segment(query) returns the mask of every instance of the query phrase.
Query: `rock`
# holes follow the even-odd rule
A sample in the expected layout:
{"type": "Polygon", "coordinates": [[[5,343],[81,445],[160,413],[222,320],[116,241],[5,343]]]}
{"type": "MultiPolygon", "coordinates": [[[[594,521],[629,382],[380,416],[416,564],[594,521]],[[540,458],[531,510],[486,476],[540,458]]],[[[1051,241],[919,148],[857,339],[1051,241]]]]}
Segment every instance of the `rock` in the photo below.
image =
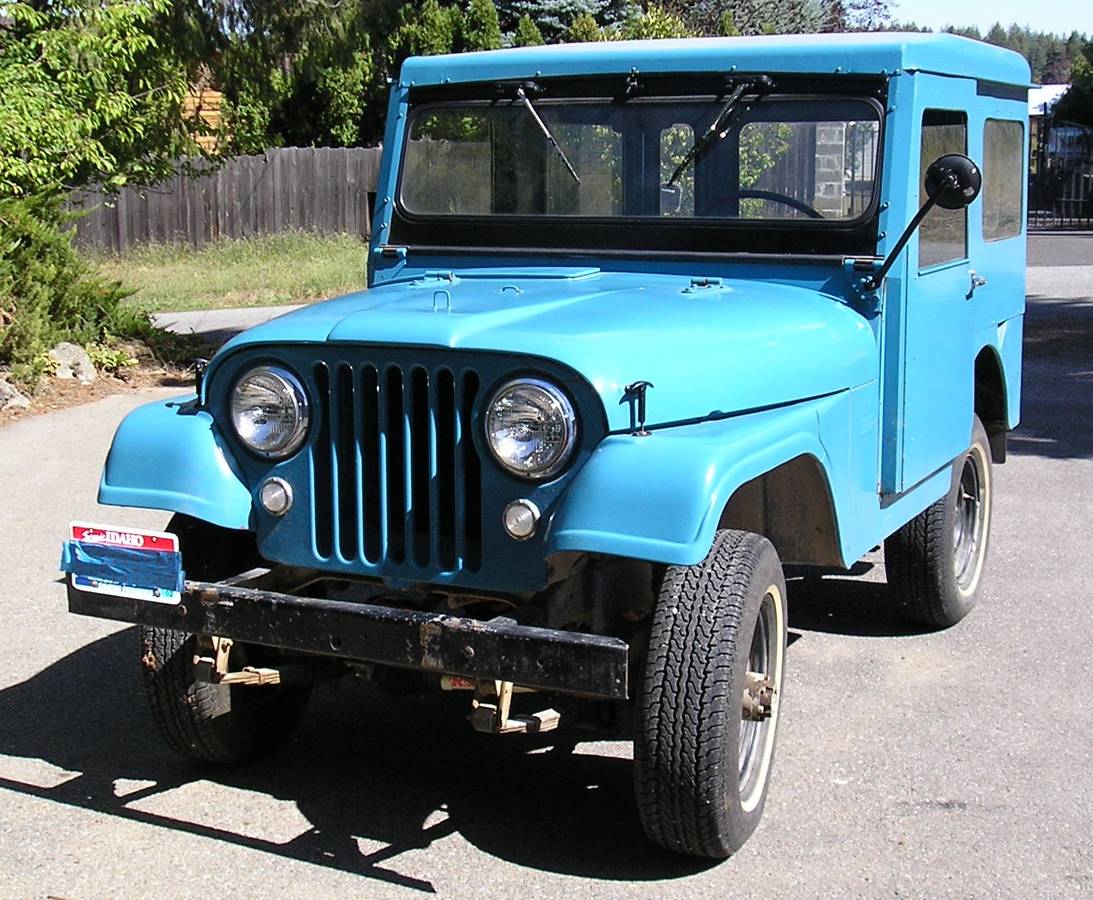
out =
{"type": "Polygon", "coordinates": [[[91,384],[95,379],[97,374],[93,364],[87,352],[77,345],[63,341],[50,350],[50,355],[57,364],[56,377],[63,379],[77,379],[84,384],[91,384]]]}
{"type": "Polygon", "coordinates": [[[31,405],[30,400],[8,382],[0,377],[0,411],[11,409],[26,409],[31,405]]]}

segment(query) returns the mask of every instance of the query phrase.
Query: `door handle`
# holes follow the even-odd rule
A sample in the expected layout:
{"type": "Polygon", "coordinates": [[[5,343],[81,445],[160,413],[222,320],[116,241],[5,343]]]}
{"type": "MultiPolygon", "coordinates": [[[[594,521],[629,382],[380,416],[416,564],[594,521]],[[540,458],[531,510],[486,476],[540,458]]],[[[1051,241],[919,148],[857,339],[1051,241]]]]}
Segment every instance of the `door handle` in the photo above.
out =
{"type": "Polygon", "coordinates": [[[972,299],[976,289],[988,283],[988,278],[978,274],[974,269],[969,272],[970,278],[970,287],[965,299],[969,300],[972,299]]]}

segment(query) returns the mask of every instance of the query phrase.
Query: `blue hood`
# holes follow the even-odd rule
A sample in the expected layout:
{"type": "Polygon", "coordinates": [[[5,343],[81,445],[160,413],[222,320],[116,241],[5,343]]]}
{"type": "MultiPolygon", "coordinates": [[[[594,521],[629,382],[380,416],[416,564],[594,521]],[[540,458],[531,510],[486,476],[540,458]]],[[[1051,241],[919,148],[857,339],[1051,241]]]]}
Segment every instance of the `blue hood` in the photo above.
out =
{"type": "Polygon", "coordinates": [[[834,297],[808,288],[753,280],[725,279],[712,286],[693,286],[689,277],[550,268],[503,275],[491,270],[466,270],[453,277],[428,277],[389,283],[292,312],[243,333],[227,344],[220,358],[246,346],[314,342],[405,344],[505,352],[518,357],[551,357],[579,371],[601,395],[612,431],[629,427],[629,407],[619,405],[625,385],[641,380],[653,382],[648,405],[649,425],[777,405],[855,387],[876,378],[876,341],[865,319],[834,297]]]}

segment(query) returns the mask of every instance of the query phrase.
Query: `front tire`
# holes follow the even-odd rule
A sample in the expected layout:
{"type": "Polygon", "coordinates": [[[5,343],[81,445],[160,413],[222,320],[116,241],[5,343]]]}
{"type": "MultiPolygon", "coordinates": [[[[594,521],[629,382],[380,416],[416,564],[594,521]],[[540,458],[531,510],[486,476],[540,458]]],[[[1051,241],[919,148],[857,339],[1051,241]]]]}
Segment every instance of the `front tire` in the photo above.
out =
{"type": "Polygon", "coordinates": [[[988,437],[979,419],[975,417],[970,449],[953,463],[950,491],[885,541],[885,560],[887,579],[899,612],[909,620],[934,628],[945,628],[956,624],[972,610],[979,596],[988,548],[993,504],[993,476],[988,437]]]}
{"type": "MultiPolygon", "coordinates": [[[[144,690],[157,730],[175,752],[200,761],[222,764],[246,762],[286,740],[303,713],[312,689],[304,683],[257,686],[212,684],[194,680],[195,636],[180,631],[141,626],[141,660],[144,690]]],[[[252,535],[246,532],[229,531],[179,514],[172,519],[167,530],[179,536],[184,567],[189,577],[213,581],[236,573],[257,564],[258,558],[252,535]]],[[[248,664],[262,664],[263,648],[234,645],[229,662],[234,670],[248,664]]]]}
{"type": "Polygon", "coordinates": [[[652,841],[669,850],[695,856],[725,858],[740,848],[759,824],[767,796],[777,728],[787,635],[787,616],[784,578],[776,551],[766,539],[753,533],[719,530],[707,558],[696,567],[669,566],[657,600],[638,711],[634,747],[636,796],[643,827],[652,841]]]}

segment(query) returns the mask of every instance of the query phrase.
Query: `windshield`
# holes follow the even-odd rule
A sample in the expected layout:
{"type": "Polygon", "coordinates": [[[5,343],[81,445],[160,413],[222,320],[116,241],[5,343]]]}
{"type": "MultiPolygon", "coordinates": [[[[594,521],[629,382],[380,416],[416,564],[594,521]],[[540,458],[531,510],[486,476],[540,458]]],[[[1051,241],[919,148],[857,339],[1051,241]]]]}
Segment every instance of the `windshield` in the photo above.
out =
{"type": "Polygon", "coordinates": [[[726,97],[643,97],[625,101],[531,98],[540,123],[521,98],[424,104],[413,111],[402,164],[400,206],[411,217],[562,217],[570,219],[654,218],[692,220],[799,222],[801,226],[858,220],[871,208],[875,186],[880,128],[878,104],[867,100],[832,96],[743,96],[725,116],[726,97]]]}

